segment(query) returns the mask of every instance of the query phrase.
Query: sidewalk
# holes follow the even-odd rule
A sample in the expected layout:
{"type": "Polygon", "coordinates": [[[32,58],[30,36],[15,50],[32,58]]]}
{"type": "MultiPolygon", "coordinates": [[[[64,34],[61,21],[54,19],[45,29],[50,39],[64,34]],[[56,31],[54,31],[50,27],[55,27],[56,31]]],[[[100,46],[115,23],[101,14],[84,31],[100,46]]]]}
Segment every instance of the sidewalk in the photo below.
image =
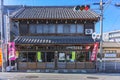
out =
{"type": "Polygon", "coordinates": [[[0,72],[0,80],[9,80],[7,79],[12,80],[120,80],[120,74],[115,74],[111,73],[111,74],[102,73],[88,74],[74,73],[75,74],[71,73],[33,73],[19,72],[0,72]]]}

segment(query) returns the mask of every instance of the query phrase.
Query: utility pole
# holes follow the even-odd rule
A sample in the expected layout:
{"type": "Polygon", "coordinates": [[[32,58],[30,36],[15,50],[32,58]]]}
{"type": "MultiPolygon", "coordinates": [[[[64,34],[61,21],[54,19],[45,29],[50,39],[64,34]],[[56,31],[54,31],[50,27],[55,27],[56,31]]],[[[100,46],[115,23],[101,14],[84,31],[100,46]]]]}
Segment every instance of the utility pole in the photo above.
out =
{"type": "Polygon", "coordinates": [[[4,8],[3,4],[3,0],[1,0],[0,5],[0,18],[1,16],[0,21],[1,35],[1,42],[2,56],[2,72],[5,72],[6,68],[6,60],[4,51],[5,45],[4,46],[5,41],[5,37],[4,28],[4,17],[3,12],[4,8]]]}
{"type": "Polygon", "coordinates": [[[103,0],[100,0],[100,71],[102,71],[102,59],[103,51],[102,47],[103,43],[103,0]]]}
{"type": "MultiPolygon", "coordinates": [[[[104,13],[104,10],[105,8],[103,10],[103,6],[104,4],[108,4],[106,5],[107,8],[112,1],[112,0],[108,0],[108,2],[106,3],[103,2],[103,0],[100,0],[100,3],[94,3],[93,5],[98,5],[99,4],[100,5],[100,66],[99,66],[99,71],[102,71],[102,62],[104,61],[102,60],[102,55],[103,55],[103,48],[102,48],[102,45],[103,45],[103,13],[104,13]]],[[[115,6],[120,6],[120,4],[115,4],[115,6]]],[[[104,7],[105,7],[105,6],[104,7]]]]}

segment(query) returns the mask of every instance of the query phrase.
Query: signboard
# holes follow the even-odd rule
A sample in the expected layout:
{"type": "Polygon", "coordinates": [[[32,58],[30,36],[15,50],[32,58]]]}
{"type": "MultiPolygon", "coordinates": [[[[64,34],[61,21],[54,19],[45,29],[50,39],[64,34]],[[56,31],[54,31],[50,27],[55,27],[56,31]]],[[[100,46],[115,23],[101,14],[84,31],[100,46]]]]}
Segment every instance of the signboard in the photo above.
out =
{"type": "Polygon", "coordinates": [[[116,58],[118,56],[114,53],[107,53],[103,56],[106,58],[116,58]]]}
{"type": "Polygon", "coordinates": [[[98,47],[99,43],[97,41],[95,44],[94,42],[94,46],[90,60],[93,61],[97,60],[96,59],[96,58],[98,51],[98,47]]]}
{"type": "Polygon", "coordinates": [[[59,53],[59,60],[65,60],[65,53],[59,53]]]}
{"type": "Polygon", "coordinates": [[[82,50],[82,46],[67,46],[66,49],[73,49],[77,50],[78,49],[82,50]]]}
{"type": "MultiPolygon", "coordinates": [[[[120,58],[102,58],[103,61],[120,61],[120,58]]],[[[101,61],[99,60],[101,59],[97,58],[98,61],[101,61]]]]}
{"type": "Polygon", "coordinates": [[[15,43],[13,42],[9,42],[8,44],[8,48],[9,60],[15,60],[16,59],[15,48],[15,43]]]}
{"type": "Polygon", "coordinates": [[[0,66],[2,66],[2,49],[0,47],[0,66]]]}
{"type": "Polygon", "coordinates": [[[94,33],[96,32],[92,33],[92,38],[95,40],[97,37],[96,33],[94,33]]]}

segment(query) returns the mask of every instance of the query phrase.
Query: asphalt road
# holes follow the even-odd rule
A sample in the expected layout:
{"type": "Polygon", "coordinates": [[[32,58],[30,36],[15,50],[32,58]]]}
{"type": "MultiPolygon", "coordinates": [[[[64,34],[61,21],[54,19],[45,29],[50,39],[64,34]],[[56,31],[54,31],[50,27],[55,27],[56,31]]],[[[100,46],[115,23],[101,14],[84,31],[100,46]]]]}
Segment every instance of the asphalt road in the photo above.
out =
{"type": "Polygon", "coordinates": [[[6,72],[4,73],[0,72],[0,80],[120,80],[120,73],[115,74],[111,73],[112,74],[108,73],[110,74],[104,73],[99,73],[93,74],[89,74],[75,73],[28,73],[14,72],[6,72]]]}

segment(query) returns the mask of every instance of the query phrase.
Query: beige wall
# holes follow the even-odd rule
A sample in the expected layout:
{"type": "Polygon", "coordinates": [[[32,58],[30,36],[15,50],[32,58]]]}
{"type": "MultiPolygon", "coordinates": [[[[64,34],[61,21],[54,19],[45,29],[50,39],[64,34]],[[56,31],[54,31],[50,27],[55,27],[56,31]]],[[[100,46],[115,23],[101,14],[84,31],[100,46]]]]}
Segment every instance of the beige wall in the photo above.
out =
{"type": "Polygon", "coordinates": [[[104,51],[116,51],[117,55],[117,58],[120,58],[120,48],[103,48],[103,54],[107,53],[104,51]]]}

